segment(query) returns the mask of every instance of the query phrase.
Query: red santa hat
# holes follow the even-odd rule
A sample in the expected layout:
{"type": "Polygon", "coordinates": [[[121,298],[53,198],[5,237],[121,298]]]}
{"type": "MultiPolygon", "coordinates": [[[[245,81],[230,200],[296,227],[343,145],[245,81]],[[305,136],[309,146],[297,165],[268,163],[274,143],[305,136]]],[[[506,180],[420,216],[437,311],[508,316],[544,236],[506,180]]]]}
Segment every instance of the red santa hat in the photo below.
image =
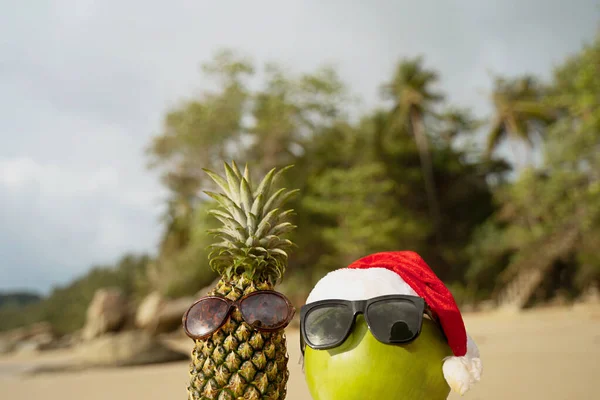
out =
{"type": "Polygon", "coordinates": [[[453,354],[443,360],[443,375],[453,391],[463,394],[470,389],[473,384],[479,381],[482,370],[482,365],[478,349],[475,343],[466,332],[462,316],[452,295],[444,284],[417,253],[410,251],[398,251],[372,254],[354,262],[347,267],[329,273],[318,282],[310,293],[306,303],[311,303],[319,300],[330,299],[362,300],[374,297],[392,294],[400,294],[418,296],[424,299],[440,322],[453,354]]]}

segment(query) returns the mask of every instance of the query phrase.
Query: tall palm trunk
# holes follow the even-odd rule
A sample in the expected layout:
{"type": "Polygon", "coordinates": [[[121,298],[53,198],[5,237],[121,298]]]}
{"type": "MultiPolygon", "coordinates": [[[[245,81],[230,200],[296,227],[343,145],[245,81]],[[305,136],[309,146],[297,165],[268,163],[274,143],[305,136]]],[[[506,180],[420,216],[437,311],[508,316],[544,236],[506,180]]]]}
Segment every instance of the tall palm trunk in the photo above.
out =
{"type": "Polygon", "coordinates": [[[410,113],[411,125],[419,153],[421,166],[423,173],[427,199],[431,218],[433,222],[436,236],[439,240],[440,233],[439,229],[440,219],[440,212],[435,185],[432,162],[427,139],[425,132],[423,120],[421,113],[417,109],[413,108],[410,113]]]}

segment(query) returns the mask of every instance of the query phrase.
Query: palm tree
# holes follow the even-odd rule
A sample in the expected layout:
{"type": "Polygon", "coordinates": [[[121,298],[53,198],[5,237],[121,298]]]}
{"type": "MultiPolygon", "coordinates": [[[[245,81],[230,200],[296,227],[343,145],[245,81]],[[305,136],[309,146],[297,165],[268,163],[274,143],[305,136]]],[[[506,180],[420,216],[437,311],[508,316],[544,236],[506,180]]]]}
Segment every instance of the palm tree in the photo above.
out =
{"type": "Polygon", "coordinates": [[[522,141],[528,143],[530,150],[533,146],[533,139],[536,135],[541,136],[545,127],[554,120],[554,113],[543,101],[543,90],[540,84],[531,76],[525,76],[512,79],[496,78],[492,97],[495,113],[488,136],[485,155],[488,159],[503,140],[508,139],[512,141],[522,141]]]}
{"type": "Polygon", "coordinates": [[[443,100],[443,95],[432,91],[431,86],[437,82],[439,77],[436,72],[424,68],[422,56],[403,60],[397,66],[393,79],[388,83],[382,86],[383,97],[394,100],[394,107],[392,111],[390,128],[406,127],[414,137],[418,149],[430,213],[437,231],[440,219],[440,210],[437,197],[431,157],[425,126],[425,118],[434,113],[432,109],[435,104],[443,100]]]}
{"type": "Polygon", "coordinates": [[[472,133],[480,127],[483,123],[479,119],[475,118],[471,110],[466,108],[448,107],[443,113],[439,114],[437,118],[441,123],[438,129],[439,135],[446,143],[450,143],[459,136],[472,133]]]}

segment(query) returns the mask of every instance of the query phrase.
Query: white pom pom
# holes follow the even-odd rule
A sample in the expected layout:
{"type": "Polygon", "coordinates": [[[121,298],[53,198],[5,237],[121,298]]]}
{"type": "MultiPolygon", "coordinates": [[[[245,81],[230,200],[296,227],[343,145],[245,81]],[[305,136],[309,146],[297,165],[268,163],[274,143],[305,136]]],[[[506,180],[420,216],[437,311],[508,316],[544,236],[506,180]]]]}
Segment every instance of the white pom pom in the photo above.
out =
{"type": "Polygon", "coordinates": [[[462,395],[468,391],[474,384],[480,381],[483,368],[478,348],[470,336],[467,335],[467,353],[461,357],[449,357],[444,359],[443,368],[443,373],[446,380],[452,390],[462,395]]]}

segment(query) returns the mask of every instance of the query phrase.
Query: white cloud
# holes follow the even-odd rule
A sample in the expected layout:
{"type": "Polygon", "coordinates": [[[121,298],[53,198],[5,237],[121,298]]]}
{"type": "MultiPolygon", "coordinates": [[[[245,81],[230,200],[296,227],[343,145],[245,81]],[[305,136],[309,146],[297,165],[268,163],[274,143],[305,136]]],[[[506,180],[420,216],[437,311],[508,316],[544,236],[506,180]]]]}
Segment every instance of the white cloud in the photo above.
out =
{"type": "Polygon", "coordinates": [[[125,252],[154,252],[160,231],[158,220],[161,205],[159,196],[163,193],[143,180],[128,176],[127,172],[121,173],[116,166],[101,166],[95,169],[78,169],[55,163],[39,163],[28,157],[0,160],[0,255],[9,254],[0,265],[0,286],[27,286],[46,290],[48,286],[64,283],[72,278],[73,274],[81,274],[93,264],[112,262],[125,252]]]}
{"type": "Polygon", "coordinates": [[[40,164],[28,157],[20,157],[12,159],[0,159],[0,185],[4,185],[9,193],[17,194],[20,189],[25,189],[34,186],[38,188],[40,195],[51,199],[60,198],[65,198],[96,193],[105,191],[110,192],[118,188],[118,170],[114,167],[102,167],[93,171],[80,170],[67,168],[58,164],[40,164]]]}

